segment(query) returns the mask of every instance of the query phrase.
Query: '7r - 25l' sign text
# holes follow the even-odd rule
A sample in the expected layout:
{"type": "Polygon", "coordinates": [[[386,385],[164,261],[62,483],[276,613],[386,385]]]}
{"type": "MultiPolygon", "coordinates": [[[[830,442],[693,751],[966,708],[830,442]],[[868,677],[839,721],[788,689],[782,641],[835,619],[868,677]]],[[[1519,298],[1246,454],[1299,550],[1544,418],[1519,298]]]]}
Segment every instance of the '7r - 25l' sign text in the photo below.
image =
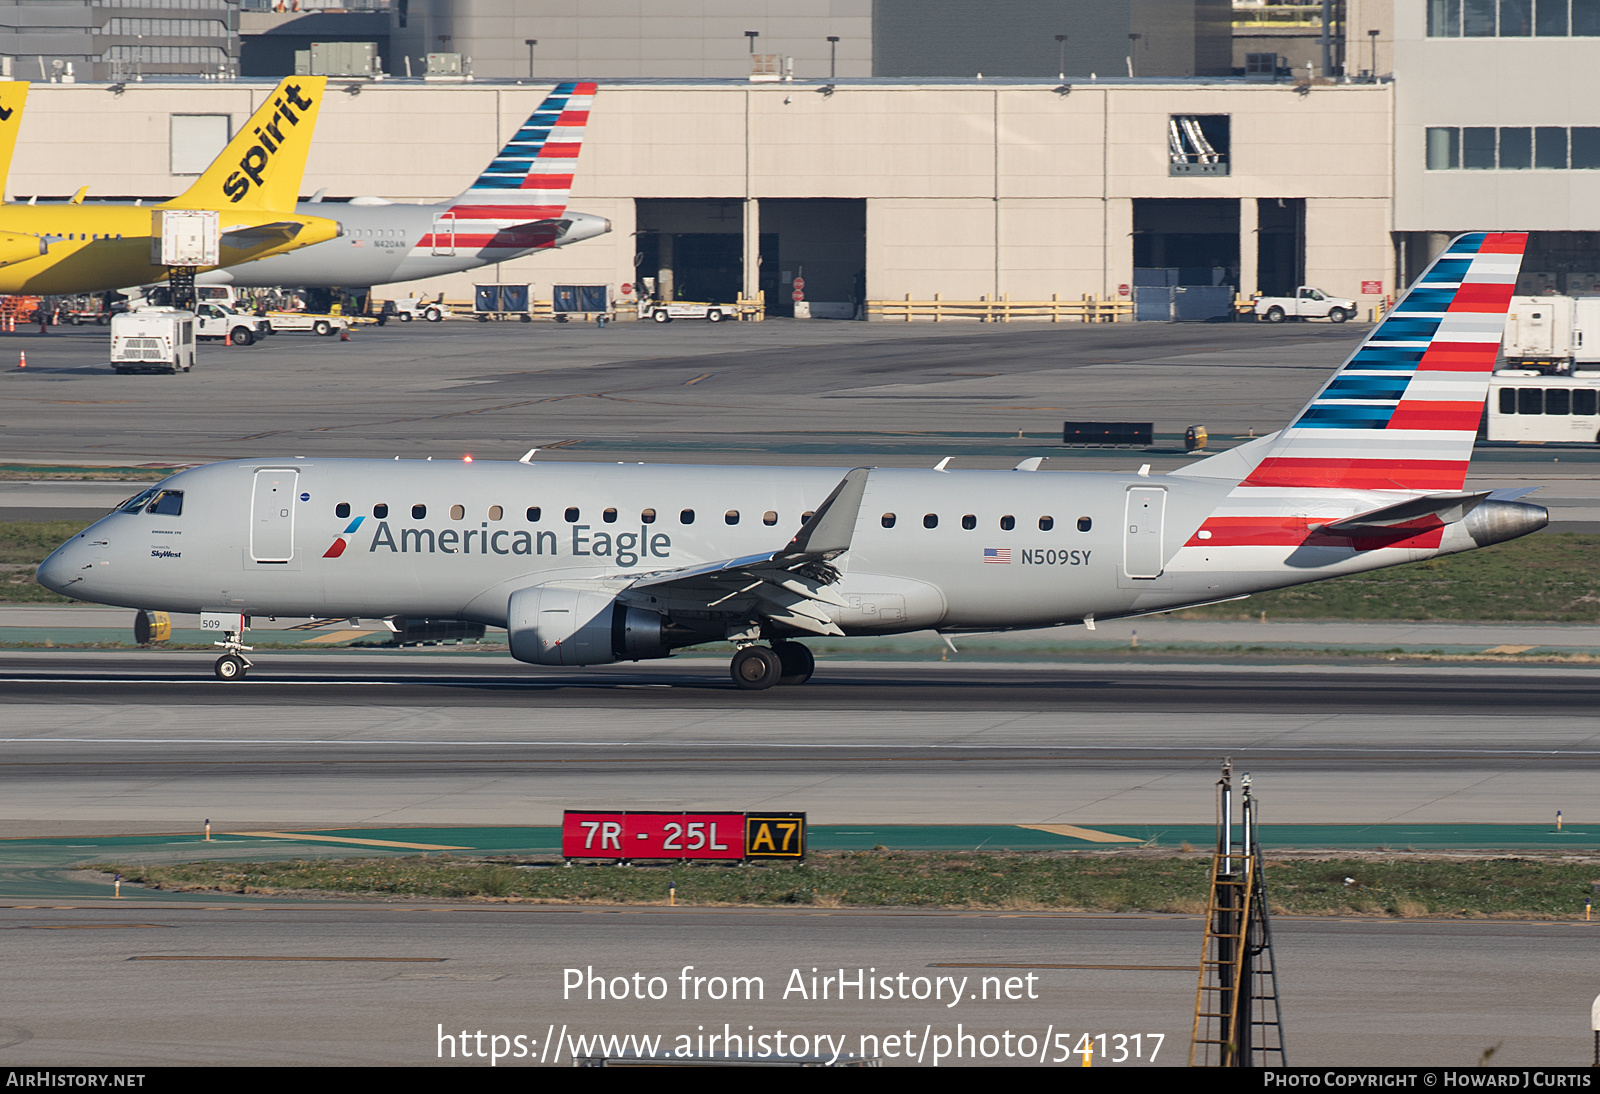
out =
{"type": "Polygon", "coordinates": [[[805,852],[805,813],[759,813],[584,812],[566,811],[563,818],[562,851],[564,858],[625,860],[696,859],[738,860],[752,858],[802,859],[805,852]]]}

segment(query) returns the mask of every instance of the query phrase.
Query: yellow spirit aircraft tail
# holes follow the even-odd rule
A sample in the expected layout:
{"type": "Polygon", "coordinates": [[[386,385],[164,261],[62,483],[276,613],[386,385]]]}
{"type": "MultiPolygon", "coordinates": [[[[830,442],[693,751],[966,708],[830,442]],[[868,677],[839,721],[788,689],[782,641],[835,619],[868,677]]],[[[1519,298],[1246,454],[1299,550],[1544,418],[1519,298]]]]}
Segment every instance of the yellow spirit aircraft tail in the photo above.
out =
{"type": "Polygon", "coordinates": [[[315,124],[325,92],[326,77],[299,76],[285,79],[250,118],[211,165],[185,193],[165,204],[164,208],[295,211],[315,124]]]}

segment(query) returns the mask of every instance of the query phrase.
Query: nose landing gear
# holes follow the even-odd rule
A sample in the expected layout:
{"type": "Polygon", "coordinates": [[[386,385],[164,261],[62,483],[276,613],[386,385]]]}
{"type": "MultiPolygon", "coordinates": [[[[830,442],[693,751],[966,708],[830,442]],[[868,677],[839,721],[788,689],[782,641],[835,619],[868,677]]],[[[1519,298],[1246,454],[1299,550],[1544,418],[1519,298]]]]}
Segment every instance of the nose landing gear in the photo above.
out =
{"type": "Polygon", "coordinates": [[[241,654],[252,651],[252,647],[246,646],[238,641],[239,635],[235,632],[224,632],[224,640],[212,643],[226,652],[214,663],[214,673],[218,679],[225,681],[243,680],[252,663],[241,654]]]}

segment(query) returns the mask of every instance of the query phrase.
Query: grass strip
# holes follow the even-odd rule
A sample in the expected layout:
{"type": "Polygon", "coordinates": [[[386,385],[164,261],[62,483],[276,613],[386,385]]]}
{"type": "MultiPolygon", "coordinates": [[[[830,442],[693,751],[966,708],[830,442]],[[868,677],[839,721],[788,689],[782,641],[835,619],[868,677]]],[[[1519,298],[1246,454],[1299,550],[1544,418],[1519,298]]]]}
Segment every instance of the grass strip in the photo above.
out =
{"type": "MultiPolygon", "coordinates": [[[[1145,851],[1000,853],[866,851],[814,854],[805,864],[751,865],[580,865],[564,870],[559,860],[515,858],[453,858],[449,854],[250,863],[202,862],[174,865],[93,864],[82,868],[121,873],[126,881],[162,890],[257,894],[318,893],[369,898],[433,898],[583,904],[666,904],[671,882],[679,904],[704,906],[923,907],[978,909],[1182,913],[1203,913],[1211,863],[1209,855],[1145,851]]],[[[1266,881],[1274,913],[1320,915],[1583,918],[1585,900],[1600,881],[1600,856],[1346,856],[1270,856],[1266,881]]]]}

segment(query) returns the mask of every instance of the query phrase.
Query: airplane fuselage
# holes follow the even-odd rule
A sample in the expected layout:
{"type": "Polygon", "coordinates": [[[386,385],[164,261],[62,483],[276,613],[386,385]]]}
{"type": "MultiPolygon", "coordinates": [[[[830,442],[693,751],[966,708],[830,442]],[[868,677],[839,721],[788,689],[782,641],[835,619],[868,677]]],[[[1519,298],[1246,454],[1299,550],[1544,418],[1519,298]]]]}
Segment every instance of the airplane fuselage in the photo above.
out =
{"type": "Polygon", "coordinates": [[[360,288],[398,283],[466,271],[601,235],[610,230],[609,220],[587,214],[567,212],[556,221],[518,231],[508,231],[485,239],[457,231],[449,215],[453,202],[428,205],[301,202],[296,211],[305,216],[333,216],[346,227],[341,238],[210,273],[201,279],[206,283],[254,287],[360,288]]]}
{"type": "MultiPolygon", "coordinates": [[[[153,218],[159,207],[103,203],[81,204],[49,203],[36,205],[8,204],[0,207],[0,233],[37,237],[45,243],[44,253],[0,266],[0,294],[43,295],[99,291],[165,280],[169,268],[152,262],[153,218]]],[[[303,217],[270,210],[226,210],[221,213],[224,238],[221,255],[223,265],[248,261],[255,256],[277,254],[310,241],[333,240],[339,231],[335,208],[327,207],[303,217]],[[300,226],[293,234],[254,241],[248,246],[230,246],[226,238],[228,232],[288,222],[300,226]]]]}
{"type": "MultiPolygon", "coordinates": [[[[625,589],[642,575],[780,549],[839,482],[844,469],[602,464],[288,459],[227,462],[184,471],[160,487],[183,493],[180,516],[118,511],[58,549],[38,572],[41,583],[83,600],[170,611],[229,611],[260,615],[452,617],[505,627],[512,593],[548,582],[599,582],[630,603],[682,619],[702,637],[720,638],[740,605],[709,614],[667,589],[625,589]]],[[[1296,543],[1211,547],[1200,528],[1233,486],[1228,480],[1128,474],[873,469],[833,589],[847,604],[829,611],[844,634],[881,634],[931,628],[952,632],[1060,625],[1208,602],[1477,547],[1484,537],[1462,522],[1424,534],[1364,541],[1307,532],[1304,504],[1285,503],[1285,527],[1299,521],[1296,543]]],[[[1329,520],[1392,503],[1396,492],[1344,491],[1319,499],[1317,519],[1329,520]]]]}

